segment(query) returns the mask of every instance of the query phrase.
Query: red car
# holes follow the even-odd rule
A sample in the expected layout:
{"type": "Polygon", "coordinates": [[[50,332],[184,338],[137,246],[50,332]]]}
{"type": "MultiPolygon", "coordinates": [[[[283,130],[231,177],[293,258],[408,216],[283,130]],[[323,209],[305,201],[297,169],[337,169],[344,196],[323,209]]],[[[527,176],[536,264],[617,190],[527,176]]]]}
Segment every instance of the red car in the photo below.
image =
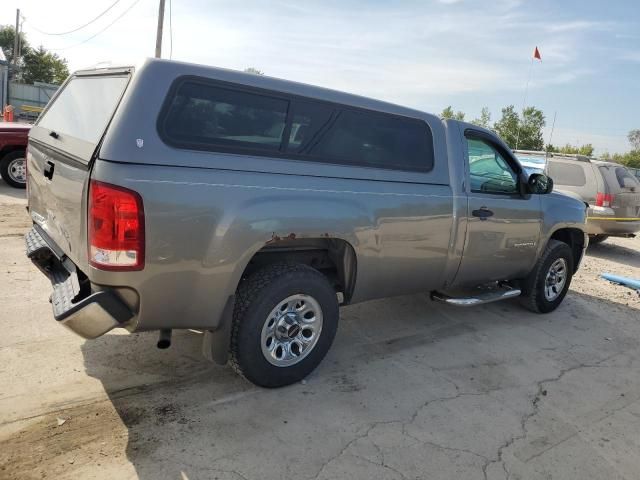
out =
{"type": "Polygon", "coordinates": [[[6,122],[0,122],[0,174],[3,180],[10,185],[17,188],[26,188],[26,148],[28,140],[28,134],[32,125],[28,124],[6,122]]]}

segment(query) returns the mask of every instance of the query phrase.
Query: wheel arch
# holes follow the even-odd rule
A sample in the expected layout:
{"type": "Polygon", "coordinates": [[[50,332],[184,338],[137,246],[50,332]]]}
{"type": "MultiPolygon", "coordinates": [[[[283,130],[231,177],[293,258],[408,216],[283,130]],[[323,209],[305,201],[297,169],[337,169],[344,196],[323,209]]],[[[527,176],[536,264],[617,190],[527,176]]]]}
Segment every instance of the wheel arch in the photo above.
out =
{"type": "Polygon", "coordinates": [[[585,246],[585,234],[581,229],[577,228],[566,227],[564,228],[560,228],[554,231],[549,238],[549,240],[555,240],[560,241],[568,245],[571,249],[573,253],[573,272],[576,272],[580,264],[585,246]]]}
{"type": "Polygon", "coordinates": [[[6,145],[0,148],[0,162],[7,155],[16,151],[22,151],[26,153],[26,146],[22,145],[6,145]]]}
{"type": "Polygon", "coordinates": [[[343,239],[322,237],[308,238],[296,238],[289,237],[273,239],[265,244],[253,254],[246,264],[239,279],[238,284],[257,270],[271,264],[280,263],[297,263],[307,265],[317,270],[327,278],[336,292],[342,294],[341,304],[348,304],[353,296],[357,274],[357,260],[355,250],[349,242],[343,239]]]}

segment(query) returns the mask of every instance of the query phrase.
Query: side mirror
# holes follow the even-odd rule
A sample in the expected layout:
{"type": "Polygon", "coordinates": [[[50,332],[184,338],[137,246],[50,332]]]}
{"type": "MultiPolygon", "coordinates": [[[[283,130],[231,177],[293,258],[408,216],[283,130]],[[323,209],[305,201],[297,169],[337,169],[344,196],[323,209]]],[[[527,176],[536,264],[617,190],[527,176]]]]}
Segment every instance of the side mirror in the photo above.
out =
{"type": "Polygon", "coordinates": [[[553,180],[545,174],[538,173],[534,173],[529,176],[527,183],[529,193],[534,194],[547,194],[552,192],[553,188],[553,180]]]}

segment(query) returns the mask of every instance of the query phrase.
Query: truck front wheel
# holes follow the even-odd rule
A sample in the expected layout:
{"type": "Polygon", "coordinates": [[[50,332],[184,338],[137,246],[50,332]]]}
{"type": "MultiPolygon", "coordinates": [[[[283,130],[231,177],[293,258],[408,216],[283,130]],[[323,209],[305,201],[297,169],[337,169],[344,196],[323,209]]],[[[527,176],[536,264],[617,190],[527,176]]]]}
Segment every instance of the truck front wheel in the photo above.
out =
{"type": "Polygon", "coordinates": [[[537,313],[548,313],[556,309],[564,298],[569,288],[573,273],[573,257],[571,248],[565,243],[555,240],[550,240],[543,254],[530,274],[522,283],[522,294],[520,298],[521,304],[527,309],[537,313]]]}
{"type": "Polygon", "coordinates": [[[233,316],[230,350],[230,363],[237,372],[256,385],[271,388],[284,386],[302,380],[314,370],[322,360],[332,344],[337,329],[339,310],[336,294],[324,275],[309,266],[298,264],[272,264],[258,271],[242,282],[238,288],[233,316]]]}

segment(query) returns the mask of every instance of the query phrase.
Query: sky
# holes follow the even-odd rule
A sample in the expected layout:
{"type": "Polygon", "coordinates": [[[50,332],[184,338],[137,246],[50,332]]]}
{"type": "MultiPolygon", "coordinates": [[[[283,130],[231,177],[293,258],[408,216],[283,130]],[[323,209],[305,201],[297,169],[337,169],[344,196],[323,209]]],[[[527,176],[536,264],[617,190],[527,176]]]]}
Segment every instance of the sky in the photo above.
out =
{"type": "MultiPolygon", "coordinates": [[[[489,107],[494,122],[506,105],[538,107],[546,114],[545,143],[549,142],[553,117],[557,113],[552,144],[593,144],[597,153],[628,151],[627,131],[640,127],[640,1],[636,0],[491,0],[339,0],[168,0],[162,57],[179,60],[235,69],[254,67],[271,76],[337,89],[437,113],[449,105],[466,113],[467,120],[478,117],[483,106],[489,107]],[[542,61],[530,61],[536,45],[542,54],[542,61]],[[171,36],[169,30],[169,2],[171,6],[171,36]]],[[[42,45],[67,59],[71,70],[103,64],[135,64],[154,54],[158,0],[121,0],[102,17],[79,31],[65,35],[44,35],[70,31],[88,22],[113,4],[115,0],[1,0],[0,5],[0,24],[14,24],[17,7],[24,17],[23,28],[31,45],[42,45]]]]}

